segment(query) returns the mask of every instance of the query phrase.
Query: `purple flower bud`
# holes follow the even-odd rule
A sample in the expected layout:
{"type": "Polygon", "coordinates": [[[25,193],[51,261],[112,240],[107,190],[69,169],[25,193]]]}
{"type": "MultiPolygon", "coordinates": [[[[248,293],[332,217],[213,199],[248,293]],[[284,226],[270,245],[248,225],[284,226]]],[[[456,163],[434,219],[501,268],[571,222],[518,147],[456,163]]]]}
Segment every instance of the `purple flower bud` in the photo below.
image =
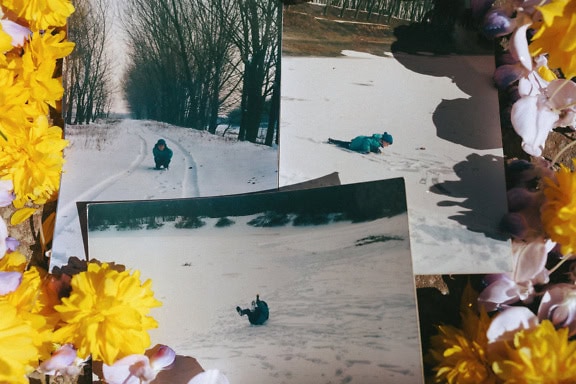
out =
{"type": "Polygon", "coordinates": [[[20,242],[16,239],[11,237],[7,237],[6,240],[7,251],[10,252],[12,252],[16,250],[20,244],[20,242]]]}
{"type": "Polygon", "coordinates": [[[527,237],[529,227],[527,222],[524,216],[520,213],[513,212],[511,213],[505,214],[500,223],[500,230],[506,233],[515,238],[522,239],[527,237]]]}
{"type": "Polygon", "coordinates": [[[537,192],[533,192],[525,188],[519,187],[508,190],[507,193],[508,207],[510,212],[516,212],[526,208],[531,207],[535,209],[539,209],[541,198],[540,200],[541,193],[537,192]]]}
{"type": "Polygon", "coordinates": [[[483,23],[482,30],[485,35],[490,38],[498,37],[507,35],[513,32],[516,27],[514,20],[513,20],[500,9],[495,9],[488,12],[485,17],[483,23]]]}
{"type": "Polygon", "coordinates": [[[496,85],[500,90],[504,90],[523,76],[525,75],[526,71],[522,66],[515,64],[505,64],[496,68],[493,75],[493,78],[496,85]]]}

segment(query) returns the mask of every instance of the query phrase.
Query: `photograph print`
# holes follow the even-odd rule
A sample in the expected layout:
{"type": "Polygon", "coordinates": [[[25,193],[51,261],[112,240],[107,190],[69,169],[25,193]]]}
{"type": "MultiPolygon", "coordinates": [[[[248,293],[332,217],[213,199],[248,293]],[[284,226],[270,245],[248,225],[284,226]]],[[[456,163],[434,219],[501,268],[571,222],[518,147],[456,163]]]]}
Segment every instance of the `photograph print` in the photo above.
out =
{"type": "Polygon", "coordinates": [[[423,383],[421,354],[404,184],[403,178],[310,189],[187,199],[88,204],[88,243],[91,257],[104,262],[115,262],[140,271],[142,280],[151,279],[155,297],[164,304],[150,312],[160,326],[151,331],[152,344],[160,343],[170,346],[179,354],[195,357],[205,369],[220,369],[233,383],[304,384],[341,383],[423,383]]]}
{"type": "Polygon", "coordinates": [[[64,263],[70,255],[84,258],[85,247],[81,237],[76,201],[93,201],[167,199],[242,193],[278,188],[279,71],[281,8],[280,2],[262,0],[181,0],[167,1],[145,0],[79,0],[75,2],[76,11],[69,19],[69,39],[77,45],[65,63],[63,78],[66,85],[63,111],[65,123],[65,137],[70,143],[64,154],[66,161],[61,183],[52,260],[54,264],[64,263]]]}
{"type": "Polygon", "coordinates": [[[284,6],[282,46],[280,185],[288,185],[337,171],[343,184],[397,177],[405,178],[415,274],[499,272],[511,269],[510,243],[498,230],[499,223],[507,209],[498,98],[492,79],[494,68],[494,46],[467,27],[475,22],[465,2],[460,0],[362,1],[318,0],[284,6]]]}

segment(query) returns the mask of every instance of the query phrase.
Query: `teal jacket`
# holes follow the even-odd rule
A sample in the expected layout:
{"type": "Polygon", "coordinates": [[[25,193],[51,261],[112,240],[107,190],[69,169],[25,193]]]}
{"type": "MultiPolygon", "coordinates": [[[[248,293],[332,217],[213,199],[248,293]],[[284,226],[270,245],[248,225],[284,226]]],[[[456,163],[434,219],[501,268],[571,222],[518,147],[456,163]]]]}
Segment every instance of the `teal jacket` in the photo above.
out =
{"type": "Polygon", "coordinates": [[[353,139],[352,140],[349,146],[349,149],[355,151],[363,153],[375,152],[377,153],[382,145],[380,141],[382,138],[382,134],[374,134],[371,136],[358,136],[353,139]]]}

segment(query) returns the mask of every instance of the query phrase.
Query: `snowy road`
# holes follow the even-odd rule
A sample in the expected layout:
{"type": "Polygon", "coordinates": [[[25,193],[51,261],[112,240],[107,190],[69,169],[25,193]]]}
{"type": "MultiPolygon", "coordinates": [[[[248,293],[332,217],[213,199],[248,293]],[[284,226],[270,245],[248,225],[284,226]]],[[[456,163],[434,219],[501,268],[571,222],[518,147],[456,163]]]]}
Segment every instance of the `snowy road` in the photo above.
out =
{"type": "Polygon", "coordinates": [[[65,151],[66,162],[61,184],[53,250],[53,264],[61,264],[70,256],[84,257],[83,247],[76,205],[78,201],[140,200],[179,198],[244,193],[274,188],[278,187],[278,170],[277,149],[228,139],[201,131],[176,127],[167,124],[149,121],[120,120],[109,124],[92,124],[88,126],[66,126],[65,133],[70,145],[65,151]],[[159,138],[164,138],[174,154],[169,170],[154,170],[152,149],[159,138]]]}

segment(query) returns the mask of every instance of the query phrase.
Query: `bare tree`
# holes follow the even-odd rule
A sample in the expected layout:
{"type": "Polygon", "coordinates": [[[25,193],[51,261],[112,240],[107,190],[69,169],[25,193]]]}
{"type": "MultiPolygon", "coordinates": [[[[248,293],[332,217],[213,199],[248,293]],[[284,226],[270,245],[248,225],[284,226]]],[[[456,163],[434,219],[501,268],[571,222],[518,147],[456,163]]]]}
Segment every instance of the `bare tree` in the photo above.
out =
{"type": "Polygon", "coordinates": [[[90,123],[99,116],[105,113],[109,110],[112,90],[110,62],[105,52],[109,19],[106,13],[106,5],[104,0],[79,0],[75,2],[75,10],[68,22],[68,38],[76,44],[73,52],[65,61],[63,77],[66,91],[63,99],[65,123],[70,124],[77,124],[90,123]]]}
{"type": "Polygon", "coordinates": [[[280,86],[275,80],[275,71],[280,60],[279,47],[280,42],[278,29],[280,28],[278,13],[280,12],[278,1],[254,0],[237,0],[236,4],[239,14],[239,24],[236,28],[235,41],[244,66],[241,108],[241,121],[239,139],[253,142],[257,142],[266,99],[271,95],[274,88],[280,86]]]}
{"type": "MultiPolygon", "coordinates": [[[[277,1],[257,0],[169,0],[161,2],[154,0],[126,0],[126,12],[122,20],[128,37],[130,64],[124,80],[125,94],[133,114],[137,117],[150,118],[215,133],[221,115],[241,105],[240,140],[257,141],[261,121],[265,112],[265,103],[272,95],[273,88],[279,89],[279,78],[274,71],[279,62],[279,26],[281,22],[279,5],[277,1]]],[[[278,114],[272,114],[273,118],[268,124],[273,127],[272,136],[277,128],[278,114]]]]}
{"type": "Polygon", "coordinates": [[[188,127],[215,132],[219,114],[238,87],[240,75],[239,60],[225,26],[225,20],[233,9],[234,0],[171,0],[159,3],[154,0],[127,0],[127,10],[123,22],[129,38],[131,64],[126,75],[125,90],[131,109],[138,117],[145,113],[146,117],[160,120],[188,127]],[[144,79],[148,79],[147,84],[140,83],[144,79]]]}

